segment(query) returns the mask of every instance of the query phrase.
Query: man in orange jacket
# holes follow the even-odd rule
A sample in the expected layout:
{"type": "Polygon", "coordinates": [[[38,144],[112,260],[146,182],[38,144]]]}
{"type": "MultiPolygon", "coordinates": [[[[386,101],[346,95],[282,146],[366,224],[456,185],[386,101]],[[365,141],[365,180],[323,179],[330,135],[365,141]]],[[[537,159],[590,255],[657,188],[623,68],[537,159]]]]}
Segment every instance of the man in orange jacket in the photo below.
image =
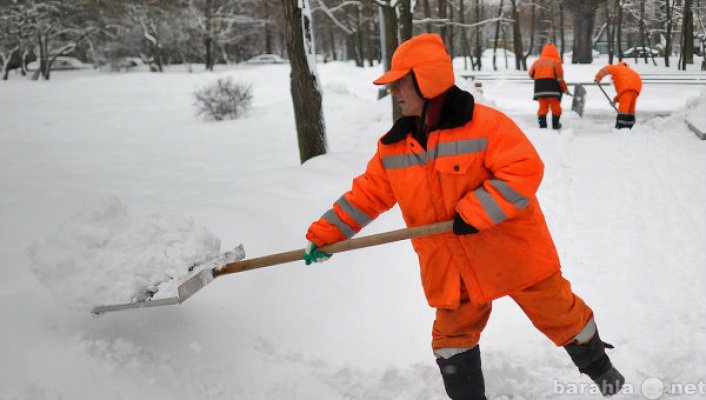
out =
{"type": "Polygon", "coordinates": [[[547,115],[550,109],[552,113],[552,129],[561,129],[560,118],[562,113],[561,104],[562,93],[568,93],[567,83],[564,80],[564,76],[561,58],[555,44],[546,44],[543,48],[540,56],[532,65],[529,71],[529,75],[534,81],[534,100],[539,100],[538,118],[539,128],[547,128],[547,115]]]}
{"type": "Polygon", "coordinates": [[[621,129],[624,128],[632,128],[636,122],[635,115],[636,101],[642,87],[642,82],[640,76],[635,70],[631,69],[625,61],[619,61],[618,63],[604,66],[596,75],[594,83],[598,85],[603,78],[608,75],[612,76],[613,83],[617,94],[612,103],[619,103],[618,111],[615,128],[621,129]]]}
{"type": "Polygon", "coordinates": [[[558,346],[564,346],[581,372],[588,374],[598,385],[603,394],[610,395],[619,391],[625,379],[612,365],[597,331],[592,310],[572,292],[570,284],[561,274],[559,259],[536,195],[543,173],[543,163],[529,140],[512,120],[497,110],[474,102],[473,95],[456,87],[451,60],[440,37],[434,34],[422,34],[402,43],[394,53],[390,70],[372,83],[386,84],[400,106],[403,115],[378,142],[377,151],[368,163],[365,172],[353,180],[352,189],[343,194],[323,216],[311,225],[306,235],[308,242],[303,256],[307,264],[324,261],[331,256],[316,249],[321,246],[350,238],[383,212],[398,204],[407,226],[412,227],[453,219],[453,232],[412,239],[412,244],[419,258],[422,284],[429,306],[436,308],[436,318],[432,328],[432,345],[448,396],[453,400],[486,399],[478,342],[491,312],[492,300],[508,295],[517,302],[536,327],[558,346]]]}

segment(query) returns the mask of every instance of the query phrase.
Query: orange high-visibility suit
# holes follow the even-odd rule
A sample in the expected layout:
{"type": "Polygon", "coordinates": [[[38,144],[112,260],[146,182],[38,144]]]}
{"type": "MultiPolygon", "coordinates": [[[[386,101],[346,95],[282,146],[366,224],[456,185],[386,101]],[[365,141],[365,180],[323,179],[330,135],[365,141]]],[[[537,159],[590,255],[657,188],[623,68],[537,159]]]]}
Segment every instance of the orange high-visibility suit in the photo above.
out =
{"type": "Polygon", "coordinates": [[[530,66],[529,75],[534,81],[534,100],[539,100],[538,117],[540,128],[547,128],[547,114],[551,108],[553,126],[556,130],[560,127],[559,118],[562,114],[561,103],[562,94],[568,92],[567,84],[564,80],[564,75],[561,58],[555,45],[551,44],[546,44],[543,48],[540,57],[530,66]]]}
{"type": "Polygon", "coordinates": [[[492,300],[508,295],[514,299],[537,327],[557,345],[565,345],[584,333],[593,334],[592,311],[571,289],[569,282],[562,277],[558,255],[536,195],[543,175],[544,166],[535,148],[517,125],[500,111],[475,103],[472,95],[456,87],[449,57],[438,35],[424,34],[406,43],[437,37],[440,44],[422,42],[417,52],[403,44],[394,53],[391,71],[376,80],[376,84],[390,83],[413,71],[421,98],[427,99],[427,113],[421,117],[403,116],[381,137],[364,173],[353,180],[352,188],[341,196],[321,218],[310,226],[306,238],[318,246],[350,238],[377,217],[397,204],[408,228],[452,219],[456,216],[477,229],[477,233],[466,235],[448,233],[412,239],[412,245],[419,258],[422,285],[429,305],[437,309],[432,335],[432,349],[470,348],[476,345],[490,313],[492,300]],[[416,139],[420,133],[426,135],[425,142],[416,139]]]}
{"type": "Polygon", "coordinates": [[[635,70],[631,69],[625,61],[619,61],[618,63],[604,66],[595,76],[596,82],[600,82],[605,76],[611,75],[615,89],[617,94],[614,99],[614,102],[619,103],[615,127],[619,129],[622,128],[632,128],[636,122],[635,115],[636,101],[642,89],[642,82],[640,76],[635,70]]]}

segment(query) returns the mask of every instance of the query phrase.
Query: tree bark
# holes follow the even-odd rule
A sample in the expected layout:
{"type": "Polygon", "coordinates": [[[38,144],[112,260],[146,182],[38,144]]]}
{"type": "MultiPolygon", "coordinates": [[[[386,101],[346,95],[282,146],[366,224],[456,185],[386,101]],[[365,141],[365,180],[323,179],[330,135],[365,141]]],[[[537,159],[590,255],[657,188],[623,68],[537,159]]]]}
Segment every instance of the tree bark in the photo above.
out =
{"type": "MultiPolygon", "coordinates": [[[[388,71],[390,69],[391,65],[392,56],[398,45],[400,43],[398,35],[398,20],[395,6],[389,4],[392,2],[387,2],[387,5],[380,5],[380,9],[383,17],[383,21],[384,39],[383,45],[385,49],[384,71],[388,71]]],[[[394,99],[395,98],[390,97],[392,110],[393,121],[395,121],[402,116],[400,107],[394,99]]]]}
{"type": "MultiPolygon", "coordinates": [[[[500,32],[501,20],[503,13],[503,0],[500,0],[498,11],[498,15],[495,28],[494,38],[493,55],[492,62],[494,71],[498,70],[496,61],[496,57],[498,45],[500,32]]],[[[503,46],[506,46],[505,42],[503,46]]]]}
{"type": "Polygon", "coordinates": [[[411,0],[399,0],[399,24],[400,28],[399,39],[401,43],[407,40],[412,38],[413,34],[413,14],[411,8],[411,0]]]}
{"type": "Polygon", "coordinates": [[[511,0],[512,7],[513,29],[513,49],[515,56],[515,66],[517,70],[522,70],[522,59],[523,51],[522,37],[520,27],[520,17],[518,8],[517,4],[517,0],[511,0]]]}
{"type": "Polygon", "coordinates": [[[593,60],[592,56],[593,44],[593,32],[597,7],[607,0],[563,0],[563,6],[573,14],[574,26],[574,35],[572,64],[590,64],[593,60]]]}
{"type": "Polygon", "coordinates": [[[682,42],[682,46],[680,58],[680,63],[679,70],[686,70],[687,64],[693,64],[694,45],[693,36],[693,21],[692,0],[685,0],[683,5],[682,42]]]}
{"type": "MultiPolygon", "coordinates": [[[[326,137],[322,109],[322,97],[317,76],[310,63],[313,58],[313,41],[307,43],[307,40],[313,40],[311,21],[298,6],[298,0],[281,0],[284,6],[286,23],[285,30],[285,36],[287,44],[287,52],[291,67],[290,89],[293,103],[301,163],[319,155],[326,154],[326,137]]],[[[303,4],[307,4],[306,0],[303,4]]]]}
{"type": "Polygon", "coordinates": [[[214,62],[213,39],[213,20],[212,22],[213,14],[213,0],[207,0],[205,6],[205,35],[204,39],[205,51],[205,69],[209,71],[213,71],[215,62],[214,62]]]}
{"type": "Polygon", "coordinates": [[[666,27],[665,38],[665,55],[664,53],[665,65],[666,67],[670,67],[670,57],[672,50],[672,42],[673,20],[673,8],[671,4],[672,0],[665,0],[665,16],[666,20],[665,23],[666,27]]]}

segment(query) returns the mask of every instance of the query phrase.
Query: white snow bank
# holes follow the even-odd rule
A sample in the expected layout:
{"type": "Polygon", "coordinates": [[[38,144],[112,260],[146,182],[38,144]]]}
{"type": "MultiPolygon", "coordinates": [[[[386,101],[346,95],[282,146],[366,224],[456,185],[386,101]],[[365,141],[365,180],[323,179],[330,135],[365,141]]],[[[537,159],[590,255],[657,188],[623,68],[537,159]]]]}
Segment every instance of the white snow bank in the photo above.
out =
{"type": "Polygon", "coordinates": [[[191,218],[160,212],[137,220],[130,216],[127,209],[117,197],[111,196],[87,204],[72,218],[61,224],[55,234],[50,237],[33,242],[26,251],[31,261],[30,267],[40,281],[54,296],[72,309],[87,311],[97,305],[118,304],[133,301],[152,285],[185,275],[189,267],[198,262],[218,255],[221,241],[204,228],[197,226],[191,218]]]}

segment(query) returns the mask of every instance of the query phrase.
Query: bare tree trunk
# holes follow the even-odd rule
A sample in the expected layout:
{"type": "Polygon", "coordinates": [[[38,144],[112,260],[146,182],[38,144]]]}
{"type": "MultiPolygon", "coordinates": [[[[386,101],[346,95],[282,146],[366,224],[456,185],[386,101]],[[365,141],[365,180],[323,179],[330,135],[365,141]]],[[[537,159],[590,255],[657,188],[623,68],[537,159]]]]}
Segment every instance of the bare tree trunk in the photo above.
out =
{"type": "Polygon", "coordinates": [[[214,62],[213,39],[213,20],[212,22],[213,14],[213,0],[207,0],[205,6],[205,33],[204,42],[206,54],[205,55],[205,68],[209,71],[213,71],[215,62],[214,62]]]}
{"type": "MultiPolygon", "coordinates": [[[[386,5],[380,5],[380,9],[383,17],[383,25],[382,29],[384,30],[384,41],[383,45],[385,49],[385,71],[389,70],[391,66],[392,55],[400,42],[398,36],[398,24],[399,24],[395,7],[391,5],[391,1],[387,1],[386,5]]],[[[400,107],[395,100],[390,96],[393,117],[393,121],[395,121],[402,116],[400,107]]]]}
{"type": "Polygon", "coordinates": [[[616,1],[617,0],[610,0],[605,4],[606,18],[606,22],[607,26],[606,29],[608,57],[608,63],[613,64],[614,53],[615,39],[615,25],[614,16],[612,10],[616,1]]]}
{"type": "Polygon", "coordinates": [[[693,64],[694,45],[693,36],[693,21],[692,0],[685,0],[683,7],[682,40],[682,46],[680,58],[679,70],[686,70],[687,64],[693,64]]]}
{"type": "Polygon", "coordinates": [[[517,0],[511,0],[512,7],[513,29],[513,41],[515,57],[515,66],[517,70],[522,70],[522,55],[524,51],[522,43],[522,37],[520,27],[520,17],[518,8],[517,4],[517,0]]]}
{"type": "MultiPolygon", "coordinates": [[[[274,52],[273,50],[272,29],[271,23],[269,19],[267,19],[264,24],[265,51],[266,53],[270,54],[274,52]]],[[[270,7],[271,3],[268,1],[264,2],[265,11],[266,15],[270,15],[271,12],[270,7]]]]}
{"type": "Polygon", "coordinates": [[[310,63],[313,59],[313,37],[310,16],[308,12],[308,1],[304,0],[302,4],[307,8],[303,11],[297,4],[302,0],[282,0],[286,20],[285,33],[287,45],[287,52],[291,67],[290,89],[293,102],[301,164],[316,156],[326,154],[326,137],[321,103],[322,97],[317,76],[310,63]]]}
{"type": "Polygon", "coordinates": [[[454,14],[454,7],[450,5],[449,10],[449,15],[448,15],[450,23],[447,34],[447,39],[445,40],[447,49],[450,56],[451,56],[452,61],[455,56],[455,28],[454,23],[455,19],[454,14]]]}
{"type": "Polygon", "coordinates": [[[464,69],[467,70],[467,58],[469,57],[468,46],[467,29],[465,26],[465,4],[464,0],[459,0],[459,21],[462,27],[461,30],[461,44],[462,52],[464,63],[464,69]]]}
{"type": "Polygon", "coordinates": [[[621,0],[618,0],[617,6],[618,14],[616,23],[617,27],[617,34],[618,56],[618,60],[622,60],[624,56],[622,45],[622,34],[623,12],[623,8],[621,4],[621,0]]]}
{"type": "MultiPolygon", "coordinates": [[[[640,14],[639,29],[639,37],[641,45],[644,49],[651,48],[646,41],[647,31],[645,19],[645,0],[640,0],[639,10],[640,14]]],[[[647,65],[648,62],[648,53],[646,50],[644,53],[644,60],[647,65]]],[[[654,62],[654,57],[650,51],[649,57],[651,57],[655,66],[657,62],[654,62]]]]}
{"type": "Polygon", "coordinates": [[[498,18],[496,22],[495,32],[494,37],[493,57],[492,61],[493,65],[493,70],[496,71],[498,70],[496,61],[496,57],[499,38],[500,30],[501,20],[503,13],[503,0],[500,0],[498,12],[498,18]]]}
{"type": "Polygon", "coordinates": [[[562,58],[562,60],[566,51],[565,28],[565,16],[563,4],[560,1],[559,5],[560,25],[560,35],[561,41],[560,54],[562,58]]]}
{"type": "MultiPolygon", "coordinates": [[[[431,8],[430,5],[429,0],[423,0],[424,18],[428,21],[432,18],[431,8]]],[[[428,22],[425,25],[427,34],[428,33],[432,33],[432,26],[431,22],[428,22]]]]}
{"type": "Polygon", "coordinates": [[[665,0],[665,19],[666,17],[665,26],[665,56],[664,54],[665,62],[665,66],[670,68],[670,56],[672,52],[672,41],[673,19],[672,15],[673,13],[672,0],[665,0]]]}
{"type": "Polygon", "coordinates": [[[413,32],[413,16],[411,8],[411,0],[399,0],[399,24],[400,28],[399,41],[402,42],[412,38],[413,32]]]}
{"type": "Polygon", "coordinates": [[[562,0],[565,7],[572,12],[574,23],[574,38],[572,64],[590,64],[593,60],[592,56],[593,44],[593,32],[597,7],[607,0],[562,0]]]}
{"type": "Polygon", "coordinates": [[[529,55],[532,53],[534,44],[535,25],[536,3],[533,1],[531,4],[530,30],[529,48],[526,53],[522,54],[522,59],[523,69],[527,71],[527,63],[526,61],[529,55]]]}
{"type": "Polygon", "coordinates": [[[373,44],[370,23],[372,19],[372,14],[373,8],[370,0],[364,2],[364,22],[362,32],[364,36],[364,41],[366,48],[366,57],[367,55],[368,66],[373,66],[374,64],[373,44]]]}
{"type": "MultiPolygon", "coordinates": [[[[447,5],[446,1],[439,1],[438,4],[438,16],[439,20],[443,20],[447,18],[447,5]]],[[[444,41],[446,41],[447,29],[447,25],[444,21],[444,23],[442,23],[439,29],[439,34],[444,41]]]]}
{"type": "Polygon", "coordinates": [[[477,24],[475,35],[476,41],[473,53],[475,57],[475,65],[476,69],[480,71],[482,67],[482,33],[480,25],[481,20],[482,2],[481,0],[476,0],[475,9],[475,21],[478,25],[477,24]]]}

